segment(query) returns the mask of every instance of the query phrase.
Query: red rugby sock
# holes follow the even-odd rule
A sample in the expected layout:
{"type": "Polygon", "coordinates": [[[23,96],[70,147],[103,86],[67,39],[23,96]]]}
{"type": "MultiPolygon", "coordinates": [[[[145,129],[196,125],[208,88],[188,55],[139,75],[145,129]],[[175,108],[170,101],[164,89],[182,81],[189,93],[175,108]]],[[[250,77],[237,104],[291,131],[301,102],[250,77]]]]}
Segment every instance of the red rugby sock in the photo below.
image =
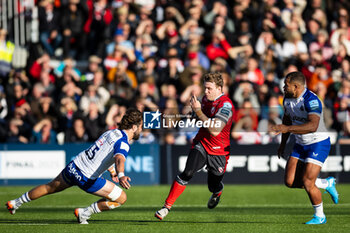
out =
{"type": "Polygon", "coordinates": [[[168,196],[165,202],[165,204],[164,206],[169,209],[170,209],[175,202],[176,200],[182,193],[185,190],[186,186],[187,185],[182,185],[175,180],[174,181],[171,188],[168,196]]]}

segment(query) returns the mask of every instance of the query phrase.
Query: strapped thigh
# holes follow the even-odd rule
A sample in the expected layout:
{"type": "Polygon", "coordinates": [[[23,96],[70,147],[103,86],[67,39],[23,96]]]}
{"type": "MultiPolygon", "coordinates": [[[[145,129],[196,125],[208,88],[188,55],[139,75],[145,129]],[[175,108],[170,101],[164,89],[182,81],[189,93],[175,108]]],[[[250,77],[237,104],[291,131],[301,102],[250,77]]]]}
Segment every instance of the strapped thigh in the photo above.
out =
{"type": "Polygon", "coordinates": [[[109,200],[114,201],[115,201],[120,197],[122,193],[122,189],[119,187],[115,185],[114,186],[114,187],[110,194],[107,195],[109,196],[107,196],[109,200]]]}

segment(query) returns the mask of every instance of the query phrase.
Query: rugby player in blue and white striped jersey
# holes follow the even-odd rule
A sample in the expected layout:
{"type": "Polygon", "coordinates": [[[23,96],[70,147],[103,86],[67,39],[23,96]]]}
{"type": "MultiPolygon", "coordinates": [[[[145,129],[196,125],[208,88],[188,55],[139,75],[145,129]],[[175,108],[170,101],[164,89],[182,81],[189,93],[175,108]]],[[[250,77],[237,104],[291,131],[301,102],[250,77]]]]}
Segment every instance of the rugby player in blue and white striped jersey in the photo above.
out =
{"type": "Polygon", "coordinates": [[[305,224],[322,224],[326,223],[326,217],[323,211],[322,195],[319,188],[325,189],[331,196],[334,203],[338,204],[338,194],[335,188],[335,180],[332,176],[326,179],[317,178],[325,161],[328,156],[330,149],[330,139],[327,133],[323,118],[322,103],[316,95],[305,87],[306,83],[304,75],[300,72],[292,72],[286,75],[284,83],[284,93],[285,97],[283,103],[285,111],[282,124],[273,126],[272,125],[271,130],[277,133],[282,133],[282,140],[278,152],[278,157],[283,156],[286,143],[290,134],[294,134],[296,138],[296,142],[294,146],[293,151],[288,160],[285,172],[285,183],[287,187],[294,188],[304,188],[308,195],[315,211],[313,218],[305,224]]]}

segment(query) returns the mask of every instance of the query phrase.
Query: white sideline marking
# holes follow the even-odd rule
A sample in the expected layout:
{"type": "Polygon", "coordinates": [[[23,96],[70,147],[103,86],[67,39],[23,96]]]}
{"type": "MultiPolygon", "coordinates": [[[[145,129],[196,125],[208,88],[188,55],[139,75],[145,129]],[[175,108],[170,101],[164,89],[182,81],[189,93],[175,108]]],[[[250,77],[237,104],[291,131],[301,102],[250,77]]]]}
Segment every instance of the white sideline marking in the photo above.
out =
{"type": "MultiPolygon", "coordinates": [[[[219,208],[235,208],[254,207],[304,207],[309,205],[307,204],[248,204],[246,205],[223,205],[216,207],[219,208]]],[[[69,205],[48,205],[42,206],[34,205],[30,207],[26,207],[24,208],[31,208],[31,207],[36,208],[74,208],[77,206],[69,205]]],[[[126,205],[122,207],[125,208],[158,208],[161,206],[159,205],[126,205]]],[[[174,207],[182,207],[180,208],[186,207],[190,208],[197,207],[206,207],[206,205],[205,204],[191,205],[176,205],[175,203],[174,207]]],[[[350,206],[350,203],[339,203],[335,206],[350,206]]],[[[328,204],[324,204],[324,206],[329,206],[334,205],[336,204],[330,203],[328,204]]]]}
{"type": "Polygon", "coordinates": [[[49,225],[51,224],[47,224],[33,223],[0,223],[0,225],[49,225]]]}

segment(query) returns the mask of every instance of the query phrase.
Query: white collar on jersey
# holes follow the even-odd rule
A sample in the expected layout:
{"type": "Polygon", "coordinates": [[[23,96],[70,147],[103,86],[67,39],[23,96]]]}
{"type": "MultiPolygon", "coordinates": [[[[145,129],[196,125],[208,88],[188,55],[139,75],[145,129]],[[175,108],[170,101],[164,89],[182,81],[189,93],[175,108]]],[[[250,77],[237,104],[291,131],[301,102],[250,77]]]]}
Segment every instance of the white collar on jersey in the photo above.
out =
{"type": "Polygon", "coordinates": [[[300,96],[296,98],[298,100],[303,97],[307,90],[306,86],[305,88],[304,86],[304,90],[300,96]]]}
{"type": "Polygon", "coordinates": [[[224,95],[224,93],[223,93],[220,95],[211,102],[214,102],[224,95]]]}

